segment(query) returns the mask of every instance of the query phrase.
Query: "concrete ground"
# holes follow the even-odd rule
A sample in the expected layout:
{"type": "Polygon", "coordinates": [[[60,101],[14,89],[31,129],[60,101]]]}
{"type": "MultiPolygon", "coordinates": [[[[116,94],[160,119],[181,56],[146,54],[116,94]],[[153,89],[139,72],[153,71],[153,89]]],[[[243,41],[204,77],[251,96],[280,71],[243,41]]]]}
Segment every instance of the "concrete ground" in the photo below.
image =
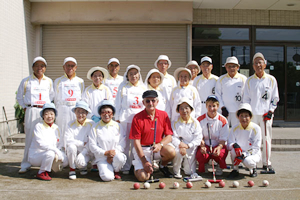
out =
{"type": "MultiPolygon", "coordinates": [[[[216,179],[224,179],[226,184],[224,188],[220,188],[217,184],[212,184],[212,188],[204,188],[204,182],[208,179],[212,179],[212,173],[205,174],[201,174],[204,180],[203,181],[195,182],[193,188],[189,189],[185,188],[185,183],[181,180],[164,178],[160,172],[155,172],[153,176],[166,183],[166,189],[158,189],[159,183],[152,183],[150,189],[145,189],[133,190],[133,184],[137,181],[133,175],[122,175],[122,181],[102,182],[98,174],[94,172],[90,172],[85,176],[81,176],[77,170],[77,180],[68,180],[68,169],[64,169],[62,172],[50,174],[53,180],[48,182],[42,181],[35,178],[38,168],[33,168],[27,173],[22,175],[18,174],[23,154],[23,150],[15,149],[10,150],[5,155],[3,149],[0,150],[0,199],[83,199],[81,198],[90,199],[152,199],[222,199],[277,199],[300,199],[299,151],[272,151],[272,166],[275,168],[276,174],[258,174],[258,177],[254,178],[249,177],[249,172],[241,168],[240,175],[237,180],[240,185],[238,188],[232,188],[232,184],[234,180],[227,180],[226,177],[231,170],[229,169],[224,170],[224,175],[216,179]],[[179,189],[172,189],[172,185],[176,180],[180,185],[179,189]],[[256,184],[251,188],[247,186],[248,180],[253,180],[256,184]],[[268,180],[270,184],[268,187],[262,187],[262,180],[268,180]]],[[[293,139],[300,138],[299,128],[287,129],[276,128],[273,133],[273,137],[283,138],[282,134],[291,136],[283,137],[293,139]]],[[[260,173],[261,162],[257,173],[260,173]]],[[[226,160],[230,163],[229,155],[226,160]]],[[[140,183],[142,188],[143,183],[140,183]]]]}

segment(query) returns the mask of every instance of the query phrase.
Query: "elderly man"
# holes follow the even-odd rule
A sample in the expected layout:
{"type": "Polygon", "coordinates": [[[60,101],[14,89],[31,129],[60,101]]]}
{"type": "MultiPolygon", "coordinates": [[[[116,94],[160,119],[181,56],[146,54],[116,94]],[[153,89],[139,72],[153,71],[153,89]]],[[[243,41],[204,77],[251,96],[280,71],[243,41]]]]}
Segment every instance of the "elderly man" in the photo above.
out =
{"type": "Polygon", "coordinates": [[[200,66],[202,73],[203,74],[195,78],[193,82],[193,86],[196,87],[196,88],[199,93],[200,99],[202,99],[201,104],[201,115],[205,114],[207,112],[206,108],[206,104],[204,100],[207,99],[208,96],[216,94],[215,93],[215,86],[217,81],[219,77],[218,77],[215,75],[211,74],[211,72],[213,68],[212,59],[209,57],[206,56],[201,59],[201,64],[200,66]]]}
{"type": "Polygon", "coordinates": [[[173,145],[169,144],[172,140],[172,136],[173,134],[169,118],[167,113],[156,109],[158,102],[158,96],[156,91],[152,90],[148,90],[143,93],[143,102],[145,109],[134,116],[131,129],[129,138],[134,141],[134,151],[133,149],[134,159],[133,163],[135,170],[135,174],[136,178],[140,181],[144,181],[148,180],[153,172],[153,161],[151,164],[151,160],[161,159],[160,170],[164,175],[166,177],[172,178],[173,176],[169,171],[168,167],[166,166],[168,162],[172,161],[175,156],[175,149],[173,145]],[[152,144],[156,144],[152,146],[152,144]]]}
{"type": "MultiPolygon", "coordinates": [[[[77,62],[75,58],[71,57],[64,58],[63,67],[65,74],[55,80],[54,85],[55,96],[54,101],[57,108],[59,114],[56,119],[57,124],[61,130],[61,138],[64,138],[64,134],[66,130],[67,125],[71,120],[75,120],[76,117],[72,110],[75,106],[77,101],[81,100],[82,93],[84,89],[84,80],[76,76],[77,62]]],[[[66,148],[66,144],[64,140],[61,140],[61,146],[66,148]]]]}
{"type": "Polygon", "coordinates": [[[31,165],[28,161],[28,154],[29,148],[31,144],[33,133],[34,128],[37,123],[41,120],[40,116],[40,112],[42,108],[45,103],[50,103],[54,97],[53,84],[52,80],[44,75],[46,68],[47,64],[46,60],[42,57],[37,57],[33,59],[32,71],[33,69],[33,74],[23,79],[20,84],[18,89],[17,96],[17,101],[22,107],[25,111],[25,135],[26,133],[25,144],[24,155],[23,159],[19,173],[25,173],[31,165]]]}
{"type": "Polygon", "coordinates": [[[123,76],[118,75],[118,73],[120,69],[120,63],[118,59],[116,58],[111,58],[108,62],[108,63],[107,67],[109,72],[109,76],[108,78],[104,80],[104,84],[110,88],[112,94],[113,100],[115,100],[118,90],[119,85],[121,84],[123,80],[123,76]]]}
{"type": "Polygon", "coordinates": [[[173,88],[177,86],[177,84],[175,78],[171,75],[167,73],[167,71],[171,66],[172,64],[168,56],[164,55],[160,55],[156,61],[155,60],[154,66],[164,75],[164,79],[162,85],[167,91],[167,95],[169,99],[171,94],[173,88]]]}
{"type": "Polygon", "coordinates": [[[198,65],[197,61],[193,60],[191,61],[189,61],[185,67],[186,68],[190,70],[192,75],[191,79],[189,83],[191,85],[193,85],[193,82],[197,76],[201,71],[199,64],[198,65]]]}
{"type": "Polygon", "coordinates": [[[227,73],[228,74],[221,75],[216,84],[215,91],[216,95],[219,99],[220,107],[222,111],[222,115],[228,119],[228,124],[232,126],[233,126],[239,123],[238,119],[236,116],[236,111],[237,111],[242,100],[242,97],[245,84],[247,77],[239,73],[238,72],[240,66],[238,62],[238,59],[234,56],[232,57],[228,57],[226,60],[225,66],[227,73]]]}
{"type": "Polygon", "coordinates": [[[246,81],[243,98],[243,103],[249,103],[251,106],[253,114],[253,122],[257,124],[261,127],[263,143],[263,152],[262,154],[263,168],[270,171],[274,171],[270,161],[271,153],[272,127],[274,110],[277,108],[277,104],[279,100],[278,88],[276,79],[271,75],[264,72],[267,62],[264,57],[263,53],[256,53],[253,58],[253,66],[255,74],[249,77],[246,81]]]}

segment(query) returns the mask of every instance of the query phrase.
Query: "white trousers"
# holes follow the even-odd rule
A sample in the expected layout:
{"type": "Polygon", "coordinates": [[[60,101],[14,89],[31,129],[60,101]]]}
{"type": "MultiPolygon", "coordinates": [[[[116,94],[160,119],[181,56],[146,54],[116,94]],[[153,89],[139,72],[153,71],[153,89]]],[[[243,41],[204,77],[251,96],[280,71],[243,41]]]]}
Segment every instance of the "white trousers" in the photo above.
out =
{"type": "MultiPolygon", "coordinates": [[[[51,172],[51,168],[54,160],[55,158],[55,152],[51,150],[47,150],[49,151],[40,152],[36,152],[32,154],[29,158],[29,161],[31,165],[36,167],[40,167],[40,170],[51,172]]],[[[63,163],[63,167],[65,167],[68,165],[68,161],[66,156],[63,152],[64,159],[63,163]]]]}
{"type": "Polygon", "coordinates": [[[187,154],[188,158],[186,156],[182,156],[179,151],[179,147],[175,149],[176,154],[173,160],[173,170],[174,174],[180,175],[181,162],[182,163],[183,161],[183,168],[184,172],[186,175],[190,175],[196,172],[196,157],[195,159],[196,154],[195,150],[197,147],[196,148],[192,148],[186,149],[187,154]]]}
{"type": "MultiPolygon", "coordinates": [[[[249,168],[249,170],[253,170],[251,169],[256,168],[256,166],[259,162],[261,158],[261,155],[259,154],[255,154],[253,155],[247,156],[242,163],[243,163],[245,167],[249,168]]],[[[229,152],[231,152],[231,156],[232,164],[234,160],[236,156],[236,154],[234,148],[229,152]]],[[[237,165],[236,167],[238,167],[237,165]]]]}
{"type": "Polygon", "coordinates": [[[21,164],[21,168],[26,169],[28,169],[31,165],[28,160],[28,156],[29,148],[30,148],[33,136],[33,132],[36,124],[41,121],[42,121],[42,118],[40,116],[40,110],[41,112],[42,108],[33,107],[29,107],[26,109],[25,116],[25,146],[23,159],[21,164]]]}
{"type": "Polygon", "coordinates": [[[66,143],[64,140],[64,133],[65,133],[68,122],[72,121],[70,120],[75,120],[76,118],[75,114],[72,112],[72,108],[76,106],[58,105],[57,108],[57,116],[55,122],[59,127],[61,131],[60,140],[60,144],[63,145],[64,148],[66,148],[66,143]]]}
{"type": "Polygon", "coordinates": [[[271,165],[270,156],[271,158],[271,150],[272,134],[272,130],[273,116],[271,120],[267,120],[266,123],[266,129],[265,128],[265,122],[263,121],[263,117],[260,115],[254,115],[252,121],[258,125],[260,126],[261,130],[263,144],[262,145],[263,149],[262,150],[262,159],[263,165],[271,165]],[[268,156],[268,161],[267,159],[268,156]],[[266,131],[265,133],[265,129],[266,131]]]}
{"type": "MultiPolygon", "coordinates": [[[[134,166],[135,171],[140,170],[138,169],[142,169],[144,168],[142,162],[136,152],[135,148],[133,148],[134,161],[133,159],[132,163],[134,166]]],[[[142,147],[146,160],[151,163],[152,159],[153,159],[152,156],[153,156],[151,148],[153,147],[142,147]]],[[[160,151],[156,153],[154,153],[154,159],[156,162],[156,160],[160,161],[161,159],[160,151]]]]}
{"type": "Polygon", "coordinates": [[[124,151],[125,156],[126,154],[127,159],[125,164],[122,169],[122,171],[126,171],[130,170],[132,164],[133,156],[132,150],[134,145],[132,140],[129,139],[129,136],[132,123],[122,122],[121,123],[121,127],[122,125],[125,134],[121,137],[125,137],[126,145],[124,151]]]}
{"type": "Polygon", "coordinates": [[[126,162],[126,155],[123,153],[116,153],[116,155],[114,156],[112,164],[109,164],[107,161],[107,157],[105,157],[97,162],[97,166],[99,171],[99,175],[102,180],[105,181],[110,181],[114,180],[114,172],[119,172],[126,162]]]}
{"type": "Polygon", "coordinates": [[[228,116],[228,122],[229,126],[233,127],[234,125],[239,124],[239,121],[237,117],[235,112],[230,112],[228,116]]]}
{"type": "Polygon", "coordinates": [[[78,169],[82,169],[87,167],[88,162],[90,161],[92,156],[89,153],[85,152],[79,151],[76,145],[72,144],[67,146],[67,154],[69,165],[69,167],[75,169],[77,167],[78,169]]]}

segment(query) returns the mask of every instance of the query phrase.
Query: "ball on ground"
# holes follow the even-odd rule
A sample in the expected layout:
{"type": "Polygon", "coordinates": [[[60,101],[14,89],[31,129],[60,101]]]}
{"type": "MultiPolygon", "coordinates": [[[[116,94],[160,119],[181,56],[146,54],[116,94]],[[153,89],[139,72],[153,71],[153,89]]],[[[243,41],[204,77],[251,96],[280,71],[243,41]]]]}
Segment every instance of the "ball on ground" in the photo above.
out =
{"type": "Polygon", "coordinates": [[[186,185],[186,187],[190,189],[190,188],[194,187],[193,186],[192,182],[187,182],[186,185]]]}
{"type": "Polygon", "coordinates": [[[173,188],[176,189],[178,189],[180,185],[179,184],[178,182],[174,182],[173,184],[173,188]]]}
{"type": "Polygon", "coordinates": [[[206,188],[210,188],[211,187],[211,183],[208,181],[207,181],[204,183],[206,188]]]}
{"type": "Polygon", "coordinates": [[[219,187],[223,187],[221,188],[225,187],[225,182],[223,180],[219,182],[219,187]]]}
{"type": "Polygon", "coordinates": [[[159,184],[159,188],[162,189],[164,189],[166,185],[164,184],[166,183],[162,182],[159,184]]]}
{"type": "Polygon", "coordinates": [[[239,187],[239,182],[237,181],[233,181],[233,187],[235,188],[239,187]]]}
{"type": "Polygon", "coordinates": [[[249,187],[253,187],[254,185],[254,183],[251,179],[249,182],[248,180],[248,185],[249,187]]]}
{"type": "Polygon", "coordinates": [[[133,189],[137,189],[136,190],[140,188],[140,184],[138,183],[134,183],[133,187],[135,188],[133,189]]]}
{"type": "Polygon", "coordinates": [[[146,182],[144,184],[144,188],[147,189],[151,188],[150,187],[150,183],[146,182]]]}
{"type": "Polygon", "coordinates": [[[263,180],[263,186],[267,187],[268,185],[269,187],[269,182],[267,180],[263,180]]]}

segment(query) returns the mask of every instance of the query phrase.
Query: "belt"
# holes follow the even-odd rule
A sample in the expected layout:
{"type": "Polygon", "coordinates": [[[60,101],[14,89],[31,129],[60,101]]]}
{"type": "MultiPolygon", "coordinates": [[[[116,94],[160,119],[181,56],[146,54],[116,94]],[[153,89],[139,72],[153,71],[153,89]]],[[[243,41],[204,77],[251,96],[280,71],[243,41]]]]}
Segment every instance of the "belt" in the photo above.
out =
{"type": "Polygon", "coordinates": [[[64,101],[63,100],[62,105],[73,106],[77,105],[76,104],[76,102],[64,101]]]}
{"type": "Polygon", "coordinates": [[[25,105],[28,107],[32,107],[43,108],[43,105],[31,105],[33,106],[29,105],[25,105]]]}
{"type": "Polygon", "coordinates": [[[152,147],[152,145],[142,145],[142,147],[152,147]]]}

